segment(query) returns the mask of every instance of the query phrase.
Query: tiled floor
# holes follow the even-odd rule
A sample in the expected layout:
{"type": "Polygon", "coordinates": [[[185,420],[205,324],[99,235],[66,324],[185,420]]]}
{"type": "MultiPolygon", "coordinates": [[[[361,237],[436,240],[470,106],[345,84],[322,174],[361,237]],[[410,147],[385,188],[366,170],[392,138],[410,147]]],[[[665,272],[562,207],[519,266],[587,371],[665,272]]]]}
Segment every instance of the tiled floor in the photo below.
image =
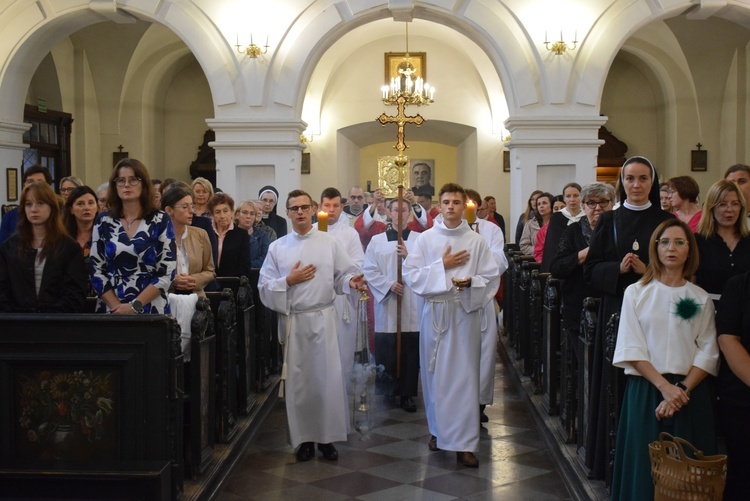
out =
{"type": "Polygon", "coordinates": [[[382,407],[371,413],[372,430],[364,436],[357,432],[350,434],[347,443],[336,443],[340,456],[338,462],[330,462],[319,457],[306,463],[296,463],[293,449],[288,445],[284,403],[280,400],[272,411],[256,439],[224,483],[216,499],[220,501],[256,500],[336,500],[353,499],[371,501],[418,500],[466,500],[495,499],[544,501],[571,499],[566,487],[548,454],[530,413],[507,370],[499,359],[496,372],[495,405],[486,408],[490,421],[483,426],[478,457],[481,465],[476,470],[459,465],[453,452],[430,452],[427,446],[429,434],[420,398],[417,413],[407,413],[399,408],[382,407]]]}

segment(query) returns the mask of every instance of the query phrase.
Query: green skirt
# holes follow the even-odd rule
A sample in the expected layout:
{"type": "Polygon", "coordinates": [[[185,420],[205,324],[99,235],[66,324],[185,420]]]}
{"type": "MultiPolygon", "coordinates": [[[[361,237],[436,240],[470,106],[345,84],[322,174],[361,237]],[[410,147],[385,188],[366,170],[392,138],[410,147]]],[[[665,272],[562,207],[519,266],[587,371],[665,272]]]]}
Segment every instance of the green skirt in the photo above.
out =
{"type": "MultiPolygon", "coordinates": [[[[705,454],[716,454],[716,438],[711,395],[712,376],[708,376],[695,388],[691,391],[690,402],[671,418],[659,420],[655,418],[655,409],[663,399],[660,391],[643,377],[635,376],[628,376],[624,399],[619,418],[611,496],[611,500],[622,501],[631,500],[636,501],[651,500],[654,496],[654,487],[651,472],[648,444],[658,438],[661,431],[686,439],[705,454]]],[[[682,380],[685,376],[664,375],[671,384],[682,380]]]]}

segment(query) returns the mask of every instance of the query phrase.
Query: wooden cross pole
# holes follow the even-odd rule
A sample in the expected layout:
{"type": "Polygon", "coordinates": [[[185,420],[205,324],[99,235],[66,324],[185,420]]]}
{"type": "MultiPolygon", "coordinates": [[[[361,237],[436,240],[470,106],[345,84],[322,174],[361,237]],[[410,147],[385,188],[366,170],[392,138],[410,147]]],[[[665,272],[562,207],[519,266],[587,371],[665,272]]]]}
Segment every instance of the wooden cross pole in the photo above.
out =
{"type": "MultiPolygon", "coordinates": [[[[399,168],[399,172],[403,174],[403,168],[408,160],[406,156],[403,154],[407,147],[405,140],[405,126],[408,124],[413,124],[419,127],[425,122],[424,118],[418,114],[414,116],[408,116],[405,114],[406,98],[402,94],[396,99],[397,107],[397,114],[393,116],[389,116],[384,112],[376,119],[383,127],[392,122],[397,125],[397,143],[394,148],[399,152],[395,162],[399,168]]],[[[397,296],[397,359],[396,376],[400,379],[401,365],[401,342],[402,338],[401,325],[402,296],[397,296]]],[[[398,237],[397,241],[398,245],[403,245],[403,241],[401,227],[403,223],[400,207],[403,201],[403,179],[400,179],[398,190],[398,201],[397,203],[398,211],[397,231],[398,237]]],[[[402,267],[401,258],[397,256],[397,277],[398,283],[403,284],[402,275],[402,267]]]]}

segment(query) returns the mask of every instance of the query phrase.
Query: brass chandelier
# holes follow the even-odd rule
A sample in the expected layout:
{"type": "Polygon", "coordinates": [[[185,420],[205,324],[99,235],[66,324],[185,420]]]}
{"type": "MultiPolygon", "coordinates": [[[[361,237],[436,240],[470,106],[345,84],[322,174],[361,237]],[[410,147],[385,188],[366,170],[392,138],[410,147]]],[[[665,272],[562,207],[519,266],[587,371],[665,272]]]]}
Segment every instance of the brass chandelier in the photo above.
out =
{"type": "Polygon", "coordinates": [[[404,104],[417,106],[428,105],[434,102],[435,88],[431,86],[420,76],[414,76],[417,71],[409,54],[408,37],[408,23],[406,23],[406,49],[404,57],[398,66],[398,76],[391,77],[389,84],[386,84],[381,87],[382,99],[385,105],[399,105],[399,99],[403,98],[404,104]]]}

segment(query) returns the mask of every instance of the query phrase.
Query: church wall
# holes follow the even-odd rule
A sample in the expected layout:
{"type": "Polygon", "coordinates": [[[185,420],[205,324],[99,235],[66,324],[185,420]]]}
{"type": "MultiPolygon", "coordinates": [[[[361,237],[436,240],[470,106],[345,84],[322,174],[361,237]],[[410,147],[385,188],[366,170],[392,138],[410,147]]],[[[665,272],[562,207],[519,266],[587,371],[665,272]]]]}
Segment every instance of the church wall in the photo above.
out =
{"type": "Polygon", "coordinates": [[[171,83],[166,93],[164,129],[165,139],[164,145],[165,163],[162,167],[161,177],[170,177],[189,182],[189,165],[195,160],[205,132],[208,128],[205,122],[205,118],[211,115],[213,107],[207,81],[203,72],[196,62],[179,73],[171,83]]]}
{"type": "Polygon", "coordinates": [[[658,141],[657,124],[654,118],[657,112],[656,101],[653,88],[643,72],[622,58],[616,58],[611,67],[604,89],[601,105],[601,112],[609,118],[605,127],[619,139],[628,145],[626,156],[641,155],[651,159],[655,162],[660,153],[658,141]]]}

